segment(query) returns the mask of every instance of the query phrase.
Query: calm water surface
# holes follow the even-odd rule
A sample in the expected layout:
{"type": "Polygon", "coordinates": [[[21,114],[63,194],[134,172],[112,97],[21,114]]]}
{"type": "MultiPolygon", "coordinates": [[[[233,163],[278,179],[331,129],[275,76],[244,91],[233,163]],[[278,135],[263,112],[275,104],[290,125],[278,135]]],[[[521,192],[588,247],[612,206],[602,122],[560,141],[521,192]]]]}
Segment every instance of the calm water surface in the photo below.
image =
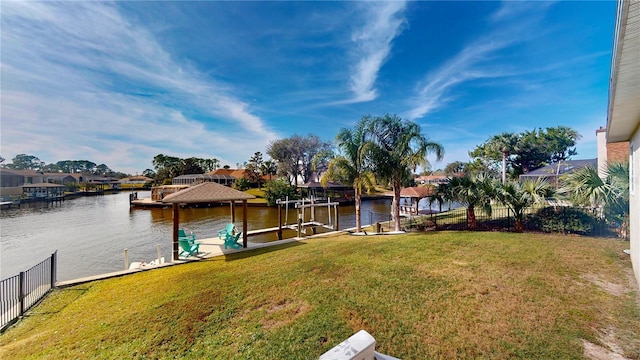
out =
{"type": "MultiPolygon", "coordinates": [[[[73,199],[59,204],[24,204],[18,209],[1,210],[0,215],[0,278],[4,279],[24,271],[58,251],[58,280],[61,281],[116,271],[124,269],[124,248],[128,249],[129,261],[150,261],[157,257],[157,244],[161,249],[161,254],[167,259],[171,258],[172,209],[141,209],[129,207],[129,193],[123,193],[73,199]]],[[[199,239],[214,237],[230,220],[229,206],[180,209],[180,226],[188,231],[193,231],[199,239]]],[[[277,208],[248,207],[248,230],[278,226],[277,208]]],[[[390,199],[363,201],[362,224],[389,220],[390,199]]],[[[354,206],[340,206],[340,229],[355,227],[354,206]]],[[[316,220],[329,224],[326,208],[316,209],[316,220]]],[[[248,238],[252,242],[262,242],[276,240],[275,235],[248,238]]],[[[242,225],[242,206],[236,206],[236,225],[242,225]]],[[[288,223],[294,223],[297,217],[295,209],[289,209],[288,223]]],[[[150,197],[149,192],[139,192],[139,198],[150,197]]],[[[295,233],[291,232],[284,237],[294,237],[295,233]]]]}

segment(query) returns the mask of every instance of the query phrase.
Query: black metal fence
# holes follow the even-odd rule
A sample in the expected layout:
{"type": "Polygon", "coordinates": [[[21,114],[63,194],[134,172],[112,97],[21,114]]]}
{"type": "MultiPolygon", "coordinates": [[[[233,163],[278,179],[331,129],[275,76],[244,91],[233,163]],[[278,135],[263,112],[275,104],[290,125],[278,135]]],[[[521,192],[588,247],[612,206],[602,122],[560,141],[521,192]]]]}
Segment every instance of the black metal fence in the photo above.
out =
{"type": "MultiPolygon", "coordinates": [[[[526,231],[539,232],[572,234],[602,237],[617,237],[626,238],[628,233],[620,223],[603,217],[597,210],[587,208],[559,206],[527,208],[524,212],[521,221],[522,229],[526,231]]],[[[510,231],[516,230],[517,220],[513,211],[505,207],[493,207],[490,215],[477,207],[474,212],[475,222],[469,215],[466,208],[460,208],[445,212],[404,219],[404,226],[407,230],[414,229],[461,230],[510,231]]]]}
{"type": "Polygon", "coordinates": [[[55,287],[56,277],[57,250],[48,258],[26,271],[22,272],[18,275],[0,281],[0,332],[3,332],[35,304],[43,298],[55,287]]]}

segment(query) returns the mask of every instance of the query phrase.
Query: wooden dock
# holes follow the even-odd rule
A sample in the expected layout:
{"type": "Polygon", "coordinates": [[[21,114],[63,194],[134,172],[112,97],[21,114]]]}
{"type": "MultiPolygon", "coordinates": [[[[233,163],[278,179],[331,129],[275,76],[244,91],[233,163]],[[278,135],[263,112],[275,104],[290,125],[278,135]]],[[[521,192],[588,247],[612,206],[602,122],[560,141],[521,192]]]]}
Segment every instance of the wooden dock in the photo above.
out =
{"type": "MultiPolygon", "coordinates": [[[[286,225],[282,225],[282,227],[275,227],[267,228],[252,230],[247,230],[247,237],[280,232],[284,230],[298,231],[298,224],[290,224],[286,225]]],[[[320,227],[330,230],[335,231],[334,227],[315,221],[309,221],[301,224],[302,228],[302,234],[306,234],[305,229],[311,227],[313,234],[317,234],[315,228],[320,227]]],[[[279,233],[279,240],[283,236],[279,233]]]]}
{"type": "Polygon", "coordinates": [[[9,209],[13,206],[21,207],[20,206],[20,202],[18,201],[3,201],[1,202],[0,203],[0,209],[9,209]]]}

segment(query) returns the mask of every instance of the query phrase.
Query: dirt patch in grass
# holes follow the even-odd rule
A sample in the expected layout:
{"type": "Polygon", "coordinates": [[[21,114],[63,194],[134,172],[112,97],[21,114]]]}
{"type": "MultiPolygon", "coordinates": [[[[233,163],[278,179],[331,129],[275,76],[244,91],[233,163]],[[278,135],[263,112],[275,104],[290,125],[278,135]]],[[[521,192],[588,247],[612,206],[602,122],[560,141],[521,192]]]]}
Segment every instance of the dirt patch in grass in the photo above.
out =
{"type": "Polygon", "coordinates": [[[626,328],[627,316],[632,317],[634,313],[637,315],[637,311],[640,307],[640,294],[635,278],[631,269],[627,268],[622,270],[624,276],[620,277],[621,283],[616,283],[606,280],[600,275],[590,273],[579,277],[593,284],[608,294],[618,297],[628,297],[629,308],[634,309],[631,314],[620,313],[616,314],[611,314],[609,309],[601,309],[607,316],[618,317],[616,325],[610,324],[608,327],[597,329],[597,339],[600,345],[584,340],[583,339],[584,355],[585,357],[592,360],[621,360],[640,359],[640,341],[635,333],[626,328]]]}
{"type": "Polygon", "coordinates": [[[597,286],[608,293],[617,296],[622,296],[630,291],[627,286],[620,284],[613,283],[605,280],[596,274],[588,274],[581,276],[581,278],[588,281],[593,284],[597,286]]]}
{"type": "Polygon", "coordinates": [[[311,307],[307,302],[296,299],[297,300],[287,299],[272,300],[257,309],[259,311],[264,311],[265,314],[261,321],[264,329],[267,330],[276,329],[296,321],[300,317],[308,313],[311,307]]]}
{"type": "Polygon", "coordinates": [[[601,346],[597,345],[583,339],[584,352],[584,356],[589,359],[594,360],[629,360],[629,359],[619,354],[601,346]]]}

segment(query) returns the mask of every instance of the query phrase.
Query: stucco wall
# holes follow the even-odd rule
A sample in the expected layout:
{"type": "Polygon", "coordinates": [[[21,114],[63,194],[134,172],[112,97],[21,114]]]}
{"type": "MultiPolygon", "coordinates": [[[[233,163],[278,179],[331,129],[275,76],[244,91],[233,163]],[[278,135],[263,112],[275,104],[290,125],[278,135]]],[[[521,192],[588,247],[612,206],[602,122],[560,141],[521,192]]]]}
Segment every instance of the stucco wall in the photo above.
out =
{"type": "Polygon", "coordinates": [[[633,183],[630,187],[630,243],[631,255],[635,276],[638,283],[640,286],[640,129],[637,129],[632,138],[631,145],[633,148],[633,154],[630,154],[630,171],[632,171],[631,180],[633,183]]]}
{"type": "Polygon", "coordinates": [[[607,148],[606,129],[601,128],[596,131],[597,147],[597,159],[598,173],[601,178],[604,178],[604,170],[606,169],[607,159],[607,148]]]}

